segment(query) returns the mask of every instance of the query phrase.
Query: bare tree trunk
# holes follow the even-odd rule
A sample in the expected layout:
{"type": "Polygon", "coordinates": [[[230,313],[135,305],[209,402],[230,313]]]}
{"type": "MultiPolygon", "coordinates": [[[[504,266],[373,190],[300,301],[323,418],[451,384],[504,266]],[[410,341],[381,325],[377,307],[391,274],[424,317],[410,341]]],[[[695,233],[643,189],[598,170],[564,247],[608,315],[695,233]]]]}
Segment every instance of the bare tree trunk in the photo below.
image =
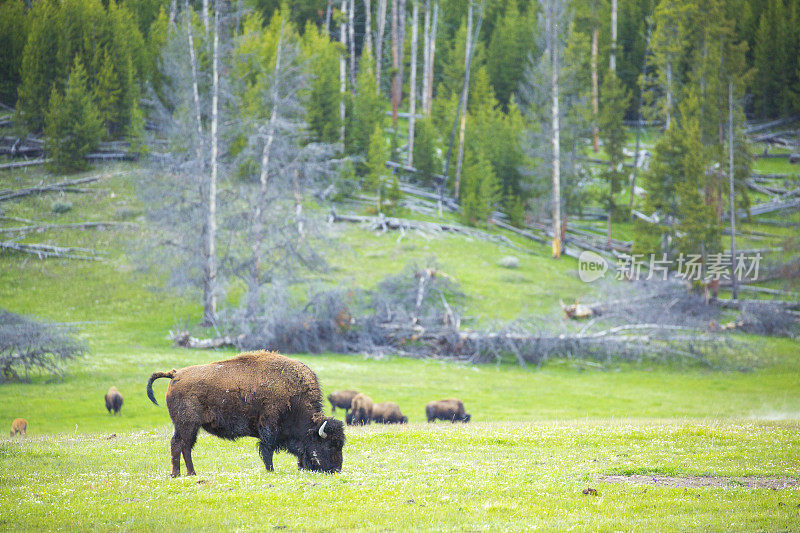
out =
{"type": "MultiPolygon", "coordinates": [[[[344,150],[345,140],[345,104],[346,82],[346,62],[345,58],[346,42],[346,25],[344,20],[342,20],[340,26],[340,42],[342,46],[342,51],[340,54],[340,108],[339,112],[340,118],[340,142],[344,150]]],[[[341,7],[342,13],[345,13],[347,9],[347,0],[342,0],[341,7]]]]}
{"type": "Polygon", "coordinates": [[[169,16],[169,25],[170,27],[174,26],[177,12],[177,0],[171,0],[169,16]]]}
{"type": "MultiPolygon", "coordinates": [[[[633,210],[635,198],[635,192],[641,143],[642,115],[643,97],[641,88],[640,88],[638,101],[637,116],[637,121],[636,139],[634,161],[634,166],[632,170],[630,186],[630,199],[629,210],[631,219],[633,219],[633,210]]],[[[651,32],[651,28],[648,22],[645,52],[642,66],[641,79],[644,80],[646,74],[647,64],[647,55],[649,51],[651,32]]]]}
{"type": "Polygon", "coordinates": [[[612,72],[616,74],[616,63],[617,41],[617,0],[611,0],[611,46],[609,63],[609,67],[612,72]]]}
{"type": "Polygon", "coordinates": [[[561,254],[561,236],[562,232],[560,202],[560,160],[559,117],[559,81],[558,72],[559,68],[558,47],[558,37],[554,19],[555,14],[551,5],[549,16],[550,47],[551,59],[552,127],[552,158],[553,202],[552,208],[553,212],[553,232],[554,236],[552,248],[554,258],[559,258],[561,254]]]}
{"type": "Polygon", "coordinates": [[[738,297],[738,282],[736,274],[736,246],[735,242],[736,230],[736,222],[734,179],[734,139],[733,116],[733,83],[729,82],[728,114],[729,168],[729,190],[730,212],[731,240],[731,271],[732,299],[735,301],[738,297]]]}
{"type": "Polygon", "coordinates": [[[465,131],[469,81],[468,70],[468,65],[471,55],[471,49],[473,25],[473,11],[471,2],[468,7],[467,30],[465,48],[465,75],[467,90],[461,97],[459,104],[461,107],[461,118],[458,149],[456,164],[456,171],[454,187],[454,195],[457,201],[460,197],[460,182],[463,160],[465,131]]]}
{"type": "Polygon", "coordinates": [[[441,206],[443,202],[444,195],[444,191],[448,177],[450,163],[452,155],[455,138],[456,129],[460,118],[462,107],[466,111],[466,96],[468,92],[469,85],[470,71],[473,58],[473,54],[482,23],[483,17],[483,9],[484,5],[482,1],[480,8],[477,23],[474,33],[473,39],[467,41],[466,51],[465,49],[466,62],[459,102],[456,110],[456,114],[450,136],[447,154],[445,159],[443,173],[443,179],[440,188],[439,211],[441,217],[441,206]]]}
{"type": "Polygon", "coordinates": [[[592,92],[593,148],[595,154],[599,149],[599,132],[597,122],[598,121],[599,107],[598,66],[598,45],[599,29],[596,25],[592,32],[591,55],[591,72],[592,92]]]}
{"type": "Polygon", "coordinates": [[[355,76],[356,64],[354,38],[354,18],[355,4],[356,0],[351,0],[348,6],[348,29],[349,49],[350,77],[351,91],[355,92],[356,83],[355,82],[355,76]]]}
{"type": "Polygon", "coordinates": [[[381,76],[383,57],[383,45],[385,28],[386,16],[387,0],[378,0],[377,24],[376,47],[376,76],[377,94],[380,94],[381,90],[381,76]]]}
{"type": "Polygon", "coordinates": [[[275,127],[277,121],[279,92],[278,81],[281,65],[283,31],[284,27],[284,20],[282,20],[277,47],[272,92],[272,106],[267,131],[267,136],[262,149],[260,179],[260,188],[259,197],[256,203],[253,219],[253,242],[252,246],[253,256],[250,268],[251,288],[248,292],[247,311],[249,317],[254,317],[257,311],[258,295],[255,289],[260,285],[261,241],[261,232],[263,228],[263,222],[262,218],[264,203],[267,196],[267,189],[269,178],[269,169],[271,150],[274,141],[275,127]]]}
{"type": "Polygon", "coordinates": [[[418,0],[412,0],[412,25],[411,48],[410,82],[409,93],[409,120],[408,143],[408,156],[407,158],[408,166],[413,166],[413,157],[415,130],[416,107],[417,77],[418,27],[419,8],[418,4],[418,0]]]}
{"type": "Polygon", "coordinates": [[[672,65],[671,61],[667,61],[667,92],[666,96],[667,102],[666,112],[665,129],[669,131],[671,124],[671,116],[673,95],[672,92],[672,65]]]}
{"type": "Polygon", "coordinates": [[[196,147],[196,155],[198,164],[202,173],[204,167],[203,148],[203,133],[200,104],[199,95],[197,69],[197,65],[191,21],[191,12],[189,6],[188,0],[186,0],[185,13],[187,24],[187,29],[188,41],[192,79],[193,99],[195,108],[195,113],[197,125],[198,141],[196,147]]]}
{"type": "Polygon", "coordinates": [[[433,15],[431,26],[431,33],[430,37],[428,67],[428,82],[426,100],[426,106],[425,113],[429,116],[431,112],[434,82],[434,72],[437,30],[438,23],[439,5],[438,0],[435,0],[433,15]]]}
{"type": "Polygon", "coordinates": [[[362,53],[368,52],[374,58],[373,48],[372,44],[371,15],[371,0],[364,0],[365,12],[365,41],[364,50],[362,53]]]}
{"type": "Polygon", "coordinates": [[[328,0],[327,5],[325,19],[325,34],[330,36],[330,26],[333,0],[328,0]]]}
{"type": "Polygon", "coordinates": [[[214,31],[212,65],[212,94],[211,127],[211,169],[207,210],[205,263],[204,282],[204,317],[203,321],[207,326],[216,322],[216,253],[215,249],[216,231],[216,203],[218,171],[218,129],[219,115],[218,111],[219,95],[219,6],[215,6],[214,15],[214,31]]]}
{"type": "Polygon", "coordinates": [[[395,133],[398,126],[398,110],[400,102],[400,93],[401,91],[399,74],[400,70],[399,48],[398,44],[399,38],[398,9],[398,0],[392,0],[391,23],[392,62],[394,73],[392,80],[391,105],[392,105],[392,122],[395,133]]]}
{"type": "Polygon", "coordinates": [[[205,31],[206,39],[208,39],[209,31],[209,5],[208,0],[203,0],[202,7],[202,12],[201,16],[205,31]]]}
{"type": "Polygon", "coordinates": [[[423,57],[422,78],[421,101],[421,107],[424,113],[427,108],[427,88],[429,79],[428,78],[428,67],[430,44],[430,0],[425,0],[425,9],[423,29],[423,57]]]}

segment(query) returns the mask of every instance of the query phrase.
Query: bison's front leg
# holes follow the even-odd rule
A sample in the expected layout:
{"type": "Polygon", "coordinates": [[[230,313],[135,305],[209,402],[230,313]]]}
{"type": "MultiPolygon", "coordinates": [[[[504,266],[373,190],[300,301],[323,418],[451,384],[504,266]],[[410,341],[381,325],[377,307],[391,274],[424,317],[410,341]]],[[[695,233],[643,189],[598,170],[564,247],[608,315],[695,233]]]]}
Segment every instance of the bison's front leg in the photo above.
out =
{"type": "Polygon", "coordinates": [[[258,431],[260,440],[259,447],[259,453],[265,465],[267,471],[273,471],[273,455],[277,446],[277,439],[274,432],[266,425],[260,426],[258,431]]]}

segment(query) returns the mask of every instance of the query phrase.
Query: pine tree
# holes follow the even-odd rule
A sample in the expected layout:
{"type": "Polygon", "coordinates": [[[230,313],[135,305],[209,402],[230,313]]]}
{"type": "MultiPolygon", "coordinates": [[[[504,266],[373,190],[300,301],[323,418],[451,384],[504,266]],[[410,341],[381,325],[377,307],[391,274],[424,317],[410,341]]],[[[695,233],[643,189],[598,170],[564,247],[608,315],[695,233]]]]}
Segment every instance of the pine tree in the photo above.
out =
{"type": "Polygon", "coordinates": [[[88,167],[84,156],[96,148],[102,134],[102,123],[93,103],[90,91],[87,87],[87,76],[80,59],[76,57],[74,65],[69,77],[64,96],[53,87],[46,119],[45,129],[46,141],[45,148],[51,159],[53,170],[60,172],[69,172],[81,170],[88,167]]]}
{"type": "Polygon", "coordinates": [[[111,137],[118,126],[118,107],[121,94],[121,90],[118,77],[114,71],[113,65],[107,50],[103,48],[101,65],[94,91],[94,99],[100,120],[104,127],[106,137],[111,137]]]}
{"type": "Polygon", "coordinates": [[[630,102],[630,96],[614,72],[608,71],[605,75],[600,94],[601,103],[598,121],[600,135],[603,141],[603,146],[608,157],[609,164],[603,175],[607,184],[603,196],[608,218],[607,230],[609,241],[611,237],[611,222],[616,210],[615,196],[620,192],[622,183],[625,175],[623,168],[624,158],[623,149],[626,137],[626,129],[623,121],[625,112],[630,102]]]}
{"type": "Polygon", "coordinates": [[[789,44],[788,38],[789,34],[787,13],[782,0],[768,0],[766,9],[762,12],[757,31],[753,57],[753,66],[757,73],[752,88],[755,98],[755,110],[761,117],[776,117],[787,113],[791,104],[789,77],[797,64],[788,53],[795,48],[789,44]]]}
{"type": "Polygon", "coordinates": [[[466,155],[466,162],[464,170],[462,193],[462,219],[466,224],[475,225],[487,221],[493,212],[499,205],[502,195],[501,186],[492,168],[491,164],[481,151],[473,152],[469,150],[466,155]]]}
{"type": "Polygon", "coordinates": [[[415,130],[414,157],[415,168],[419,171],[415,176],[427,185],[433,185],[435,175],[441,173],[441,161],[437,153],[439,144],[436,131],[430,118],[426,118],[417,122],[415,130]]]}
{"type": "Polygon", "coordinates": [[[306,26],[303,36],[303,46],[304,54],[308,59],[308,72],[314,76],[310,81],[306,99],[307,120],[314,141],[329,143],[338,141],[339,137],[340,122],[339,115],[339,56],[338,45],[334,43],[313,24],[309,22],[306,26]]]}
{"type": "Polygon", "coordinates": [[[35,3],[29,15],[30,23],[28,37],[22,56],[21,67],[21,80],[18,91],[17,112],[20,125],[32,131],[41,131],[44,124],[45,113],[48,108],[49,98],[54,85],[57,90],[63,90],[65,79],[62,75],[62,70],[57,57],[61,32],[61,21],[59,5],[53,0],[43,0],[35,3]]]}
{"type": "Polygon", "coordinates": [[[349,134],[346,139],[346,153],[365,155],[369,149],[371,134],[377,125],[381,129],[384,122],[385,103],[382,96],[378,93],[374,75],[374,62],[369,52],[361,56],[359,72],[357,76],[356,91],[352,99],[352,109],[349,115],[350,124],[348,128],[349,134]]]}
{"type": "Polygon", "coordinates": [[[521,15],[516,0],[512,0],[505,5],[505,12],[491,35],[491,39],[487,52],[486,66],[496,97],[503,109],[507,110],[511,97],[516,91],[524,75],[524,70],[529,54],[537,54],[531,49],[535,39],[535,16],[530,16],[535,10],[530,8],[526,16],[521,15]]]}
{"type": "Polygon", "coordinates": [[[7,105],[15,105],[17,98],[17,93],[21,80],[21,61],[27,38],[29,22],[30,18],[26,15],[23,2],[18,0],[10,0],[0,4],[0,50],[4,50],[0,57],[0,100],[7,105]]]}
{"type": "Polygon", "coordinates": [[[384,196],[392,176],[385,164],[389,157],[389,148],[386,143],[385,135],[379,124],[375,124],[374,128],[370,137],[369,146],[366,163],[367,171],[364,182],[364,189],[377,194],[377,202],[376,207],[378,213],[382,212],[384,200],[384,196]]]}

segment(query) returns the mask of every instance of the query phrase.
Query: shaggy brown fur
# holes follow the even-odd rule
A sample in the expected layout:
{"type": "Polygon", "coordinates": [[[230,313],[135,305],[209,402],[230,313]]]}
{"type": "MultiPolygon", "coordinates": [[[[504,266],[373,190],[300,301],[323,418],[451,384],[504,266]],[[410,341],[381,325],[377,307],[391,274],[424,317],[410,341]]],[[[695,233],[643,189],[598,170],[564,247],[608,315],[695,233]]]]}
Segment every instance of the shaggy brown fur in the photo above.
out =
{"type": "Polygon", "coordinates": [[[407,423],[407,417],[403,416],[397,403],[392,402],[374,403],[372,411],[372,418],[374,422],[378,423],[391,424],[389,423],[402,424],[407,423]]]}
{"type": "Polygon", "coordinates": [[[359,393],[353,398],[351,406],[351,413],[346,418],[348,424],[359,425],[365,425],[370,423],[372,419],[372,415],[373,403],[371,398],[362,393],[359,393]]]}
{"type": "Polygon", "coordinates": [[[351,403],[353,399],[359,392],[352,390],[344,390],[342,391],[336,391],[328,395],[328,399],[331,405],[332,413],[335,413],[337,407],[345,409],[345,415],[351,407],[351,403]]]}
{"type": "Polygon", "coordinates": [[[105,396],[105,404],[107,409],[109,413],[118,414],[121,409],[123,402],[123,395],[112,385],[105,396]]]}
{"type": "Polygon", "coordinates": [[[438,419],[450,421],[454,423],[457,421],[465,422],[469,422],[471,418],[471,414],[465,413],[463,401],[453,398],[431,402],[426,405],[426,414],[428,422],[432,422],[438,419]]]}
{"type": "Polygon", "coordinates": [[[273,352],[257,351],[244,353],[231,359],[164,372],[154,372],[147,384],[147,396],[157,405],[152,389],[152,381],[164,377],[171,379],[166,395],[167,406],[175,428],[171,443],[173,477],[180,476],[180,455],[184,458],[188,475],[195,475],[191,454],[199,427],[218,437],[232,440],[246,436],[260,438],[259,452],[269,472],[273,469],[272,457],[275,451],[284,450],[297,456],[299,468],[329,472],[340,471],[342,466],[342,450],[345,438],[342,422],[323,415],[320,387],[316,375],[304,364],[273,352]]]}
{"type": "Polygon", "coordinates": [[[23,435],[21,436],[26,436],[27,428],[28,424],[26,420],[21,418],[16,418],[12,423],[11,431],[9,436],[13,437],[18,434],[23,435]]]}

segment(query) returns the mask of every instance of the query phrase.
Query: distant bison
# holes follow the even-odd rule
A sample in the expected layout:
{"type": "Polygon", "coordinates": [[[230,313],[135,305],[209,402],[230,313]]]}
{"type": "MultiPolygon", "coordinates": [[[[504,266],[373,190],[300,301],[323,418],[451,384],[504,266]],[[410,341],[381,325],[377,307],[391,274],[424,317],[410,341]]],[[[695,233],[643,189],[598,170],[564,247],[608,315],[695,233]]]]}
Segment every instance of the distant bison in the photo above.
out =
{"type": "Polygon", "coordinates": [[[112,385],[105,396],[105,404],[107,409],[109,413],[118,414],[121,409],[123,402],[123,398],[120,392],[116,388],[112,385]]]}
{"type": "Polygon", "coordinates": [[[377,423],[392,424],[405,424],[408,420],[406,416],[403,416],[397,403],[392,402],[374,403],[372,410],[372,420],[377,423]]]}
{"type": "Polygon", "coordinates": [[[19,434],[26,437],[27,428],[28,424],[26,420],[21,418],[16,418],[12,423],[11,431],[10,432],[10,436],[13,437],[19,434]]]}
{"type": "Polygon", "coordinates": [[[332,413],[335,413],[337,407],[345,409],[345,415],[351,407],[351,403],[354,397],[359,394],[357,391],[351,390],[345,390],[341,391],[336,391],[328,395],[328,399],[331,405],[332,413]]]}
{"type": "Polygon", "coordinates": [[[443,400],[431,402],[426,405],[426,414],[428,422],[432,422],[438,419],[450,421],[454,423],[457,421],[465,422],[469,422],[471,418],[471,414],[465,413],[464,403],[457,399],[452,398],[443,400]]]}
{"type": "Polygon", "coordinates": [[[180,457],[182,453],[188,475],[195,475],[191,454],[200,427],[220,438],[232,440],[247,436],[260,438],[259,453],[268,471],[273,471],[273,453],[282,449],[298,457],[298,468],[327,472],[339,472],[342,467],[342,451],[345,439],[342,421],[324,416],[319,382],[314,372],[302,363],[273,352],[257,351],[244,353],[231,359],[164,372],[154,372],[147,383],[147,396],[157,406],[151,384],[157,379],[165,377],[171,379],[166,395],[166,402],[175,430],[171,441],[172,477],[180,476],[180,457]]]}
{"type": "Polygon", "coordinates": [[[346,422],[350,425],[362,425],[369,424],[372,419],[373,402],[372,402],[371,398],[362,393],[359,393],[353,398],[351,406],[351,412],[346,417],[346,422]]]}

